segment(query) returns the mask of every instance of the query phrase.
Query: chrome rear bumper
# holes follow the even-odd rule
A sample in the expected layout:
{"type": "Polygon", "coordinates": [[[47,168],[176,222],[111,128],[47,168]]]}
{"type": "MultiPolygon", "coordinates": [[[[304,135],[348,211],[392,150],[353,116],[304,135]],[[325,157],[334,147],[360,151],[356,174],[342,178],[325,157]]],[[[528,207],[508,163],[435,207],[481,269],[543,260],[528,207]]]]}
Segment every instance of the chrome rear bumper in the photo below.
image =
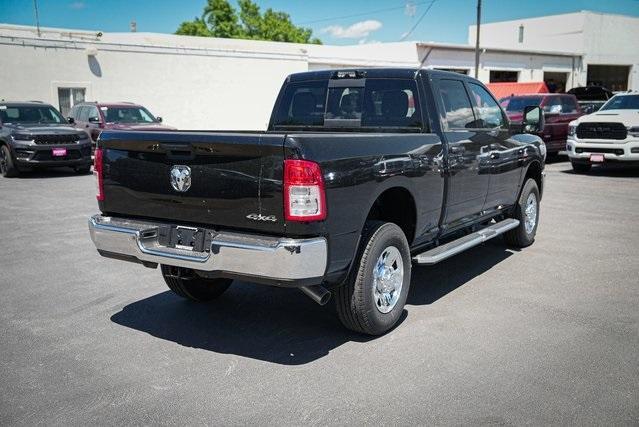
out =
{"type": "Polygon", "coordinates": [[[321,237],[305,239],[292,239],[233,232],[220,232],[211,230],[211,244],[210,251],[198,252],[161,246],[158,241],[158,227],[165,224],[98,215],[89,218],[89,228],[91,237],[97,249],[105,256],[114,255],[124,258],[133,258],[141,262],[170,265],[204,271],[225,273],[250,278],[260,278],[272,281],[292,281],[323,277],[326,269],[327,259],[327,241],[321,237]]]}

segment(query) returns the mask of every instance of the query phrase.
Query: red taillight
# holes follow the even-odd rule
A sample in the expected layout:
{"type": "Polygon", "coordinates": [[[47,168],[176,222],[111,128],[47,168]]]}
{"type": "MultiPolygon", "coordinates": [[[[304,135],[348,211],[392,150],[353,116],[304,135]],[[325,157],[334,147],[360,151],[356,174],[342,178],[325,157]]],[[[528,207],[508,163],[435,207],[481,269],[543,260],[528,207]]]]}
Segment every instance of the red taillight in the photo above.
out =
{"type": "Polygon", "coordinates": [[[326,207],[324,183],[320,167],[317,163],[304,160],[285,160],[284,165],[284,213],[286,221],[296,221],[303,222],[324,220],[326,217],[326,207]]]}
{"type": "Polygon", "coordinates": [[[96,148],[94,155],[94,174],[96,178],[97,192],[96,197],[98,201],[104,200],[103,177],[103,148],[96,148]]]}

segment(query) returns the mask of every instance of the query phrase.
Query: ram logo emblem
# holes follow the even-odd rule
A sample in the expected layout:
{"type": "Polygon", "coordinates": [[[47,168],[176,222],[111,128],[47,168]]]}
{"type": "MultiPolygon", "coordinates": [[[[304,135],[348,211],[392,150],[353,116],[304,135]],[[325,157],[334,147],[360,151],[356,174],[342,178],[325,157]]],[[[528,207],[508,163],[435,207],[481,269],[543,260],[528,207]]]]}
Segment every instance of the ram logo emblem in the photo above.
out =
{"type": "Polygon", "coordinates": [[[182,165],[175,165],[171,168],[170,175],[170,179],[173,189],[179,192],[184,192],[188,191],[191,186],[191,171],[190,167],[182,165]]]}

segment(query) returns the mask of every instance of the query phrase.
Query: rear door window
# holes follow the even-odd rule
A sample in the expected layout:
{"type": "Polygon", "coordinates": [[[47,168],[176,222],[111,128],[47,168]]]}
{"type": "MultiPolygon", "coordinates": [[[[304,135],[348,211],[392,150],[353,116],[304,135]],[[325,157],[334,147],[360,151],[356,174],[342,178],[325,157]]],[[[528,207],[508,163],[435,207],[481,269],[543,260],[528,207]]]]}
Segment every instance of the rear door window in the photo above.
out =
{"type": "Polygon", "coordinates": [[[449,129],[463,129],[476,127],[475,118],[470,100],[464,86],[463,82],[459,80],[443,79],[439,81],[439,93],[444,106],[445,119],[449,129]]]}

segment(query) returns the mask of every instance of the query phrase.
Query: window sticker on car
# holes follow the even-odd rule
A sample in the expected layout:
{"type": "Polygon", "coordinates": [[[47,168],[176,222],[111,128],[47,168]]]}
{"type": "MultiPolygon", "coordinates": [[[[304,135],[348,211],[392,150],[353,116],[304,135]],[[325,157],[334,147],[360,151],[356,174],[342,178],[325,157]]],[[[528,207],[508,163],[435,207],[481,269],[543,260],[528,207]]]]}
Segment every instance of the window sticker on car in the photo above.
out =
{"type": "Polygon", "coordinates": [[[6,110],[7,108],[7,106],[2,105],[1,107],[0,105],[0,110],[6,110]]]}
{"type": "Polygon", "coordinates": [[[103,106],[99,108],[103,111],[109,110],[108,109],[108,107],[104,106],[103,106]]]}

